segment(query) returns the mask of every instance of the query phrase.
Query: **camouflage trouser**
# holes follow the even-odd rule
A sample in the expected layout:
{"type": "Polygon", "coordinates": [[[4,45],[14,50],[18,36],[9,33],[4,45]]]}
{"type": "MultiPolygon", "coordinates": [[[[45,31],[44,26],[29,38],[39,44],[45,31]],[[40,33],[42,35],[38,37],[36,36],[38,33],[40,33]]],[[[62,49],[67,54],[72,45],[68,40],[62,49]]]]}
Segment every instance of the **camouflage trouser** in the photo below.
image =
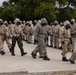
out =
{"type": "Polygon", "coordinates": [[[54,47],[59,48],[59,39],[56,33],[53,37],[54,47]]]}
{"type": "Polygon", "coordinates": [[[72,44],[73,42],[72,47],[73,52],[75,49],[75,37],[70,38],[72,39],[72,44]]]}
{"type": "Polygon", "coordinates": [[[2,39],[2,36],[0,36],[0,52],[5,50],[3,49],[4,47],[4,43],[2,39]]]}
{"type": "Polygon", "coordinates": [[[67,39],[63,41],[65,43],[62,43],[62,56],[65,57],[66,57],[66,54],[71,51],[71,45],[69,39],[67,39]]]}
{"type": "Polygon", "coordinates": [[[22,39],[19,37],[14,37],[13,35],[12,42],[11,50],[13,54],[14,52],[14,48],[16,44],[17,41],[18,46],[20,49],[21,54],[23,51],[24,53],[23,46],[22,39]]]}
{"type": "Polygon", "coordinates": [[[39,37],[38,40],[38,44],[34,51],[32,51],[36,54],[39,52],[41,55],[46,56],[47,56],[46,47],[45,39],[43,37],[39,37]]]}
{"type": "Polygon", "coordinates": [[[46,46],[48,46],[48,37],[46,40],[46,46]]]}
{"type": "Polygon", "coordinates": [[[9,49],[11,48],[11,44],[9,39],[6,39],[6,42],[9,49]]]}
{"type": "Polygon", "coordinates": [[[50,41],[50,45],[54,46],[53,45],[53,36],[51,36],[50,41]]]}
{"type": "Polygon", "coordinates": [[[75,61],[76,59],[76,51],[74,52],[73,53],[70,58],[70,60],[75,61]]]}
{"type": "Polygon", "coordinates": [[[31,35],[28,33],[26,37],[27,39],[27,41],[28,43],[32,43],[32,35],[31,35]]]}

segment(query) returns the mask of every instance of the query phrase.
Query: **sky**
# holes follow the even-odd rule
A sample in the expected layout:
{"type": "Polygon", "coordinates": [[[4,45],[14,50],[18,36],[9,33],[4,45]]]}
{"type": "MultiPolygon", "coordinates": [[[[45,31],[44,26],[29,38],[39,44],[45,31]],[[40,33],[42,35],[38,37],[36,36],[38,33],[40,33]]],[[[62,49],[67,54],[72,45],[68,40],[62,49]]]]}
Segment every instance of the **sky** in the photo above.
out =
{"type": "Polygon", "coordinates": [[[6,0],[0,0],[0,6],[1,6],[3,1],[8,1],[6,0]]]}

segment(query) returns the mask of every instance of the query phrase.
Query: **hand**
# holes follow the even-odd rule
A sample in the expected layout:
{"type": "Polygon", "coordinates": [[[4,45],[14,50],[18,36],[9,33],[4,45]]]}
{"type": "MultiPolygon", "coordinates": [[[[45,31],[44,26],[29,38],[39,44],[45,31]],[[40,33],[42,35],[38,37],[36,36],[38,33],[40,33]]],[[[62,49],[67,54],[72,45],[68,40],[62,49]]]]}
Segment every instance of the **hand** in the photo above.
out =
{"type": "Polygon", "coordinates": [[[38,40],[34,39],[34,42],[37,43],[38,43],[38,40]]]}
{"type": "Polygon", "coordinates": [[[29,34],[32,36],[32,33],[29,34]]]}
{"type": "Polygon", "coordinates": [[[65,44],[64,40],[63,42],[62,40],[62,44],[65,44]]]}

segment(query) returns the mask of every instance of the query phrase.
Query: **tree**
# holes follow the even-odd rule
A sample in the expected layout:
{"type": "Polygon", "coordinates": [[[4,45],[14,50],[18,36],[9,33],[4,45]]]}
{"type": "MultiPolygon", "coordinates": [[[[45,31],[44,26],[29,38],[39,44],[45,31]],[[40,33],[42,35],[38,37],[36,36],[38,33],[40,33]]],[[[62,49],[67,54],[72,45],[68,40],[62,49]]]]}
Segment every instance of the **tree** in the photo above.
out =
{"type": "Polygon", "coordinates": [[[48,3],[45,2],[42,2],[39,7],[38,6],[35,10],[35,14],[34,12],[36,18],[37,17],[39,19],[43,17],[47,18],[49,22],[54,21],[56,18],[55,9],[54,11],[54,6],[50,3],[46,2],[48,3]]]}
{"type": "Polygon", "coordinates": [[[39,19],[43,17],[47,18],[47,19],[49,22],[52,21],[56,20],[61,21],[63,21],[67,19],[70,20],[71,18],[75,18],[76,20],[76,13],[75,15],[76,11],[76,0],[57,0],[59,4],[59,8],[56,8],[55,6],[56,0],[6,0],[8,1],[4,1],[2,7],[0,7],[0,13],[1,11],[0,16],[0,17],[5,20],[5,19],[8,20],[12,20],[16,18],[17,17],[18,17],[22,20],[30,20],[39,19]]]}

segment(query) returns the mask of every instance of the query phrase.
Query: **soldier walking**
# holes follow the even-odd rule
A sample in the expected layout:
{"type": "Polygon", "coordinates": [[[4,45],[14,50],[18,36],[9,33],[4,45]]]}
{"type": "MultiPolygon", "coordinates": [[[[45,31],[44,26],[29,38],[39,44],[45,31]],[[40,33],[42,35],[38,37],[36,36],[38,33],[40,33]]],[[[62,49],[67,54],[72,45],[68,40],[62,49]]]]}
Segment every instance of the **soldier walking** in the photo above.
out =
{"type": "Polygon", "coordinates": [[[41,24],[36,26],[35,32],[34,37],[35,35],[35,40],[38,41],[37,48],[36,46],[35,50],[33,50],[31,54],[34,59],[36,59],[36,54],[41,51],[43,55],[43,60],[49,60],[47,61],[51,60],[47,57],[46,46],[46,42],[45,42],[47,37],[47,33],[45,29],[45,25],[47,25],[47,20],[44,18],[41,19],[41,24]]]}
{"type": "Polygon", "coordinates": [[[71,48],[70,48],[72,41],[71,40],[70,27],[70,22],[69,21],[65,21],[64,23],[64,27],[62,31],[60,37],[61,35],[62,43],[62,54],[61,52],[62,56],[62,61],[68,61],[67,57],[66,59],[66,54],[71,51],[71,48]]]}
{"type": "Polygon", "coordinates": [[[14,48],[16,44],[16,41],[20,49],[21,56],[23,56],[27,54],[27,52],[24,52],[22,40],[21,35],[23,35],[23,30],[22,29],[20,20],[18,18],[16,19],[15,20],[15,25],[13,26],[12,33],[12,41],[11,54],[13,56],[15,56],[14,49],[14,48]]]}
{"type": "Polygon", "coordinates": [[[4,49],[4,42],[5,38],[7,31],[6,33],[6,28],[3,24],[3,20],[1,18],[0,21],[0,54],[3,55],[5,54],[4,49]]]}

